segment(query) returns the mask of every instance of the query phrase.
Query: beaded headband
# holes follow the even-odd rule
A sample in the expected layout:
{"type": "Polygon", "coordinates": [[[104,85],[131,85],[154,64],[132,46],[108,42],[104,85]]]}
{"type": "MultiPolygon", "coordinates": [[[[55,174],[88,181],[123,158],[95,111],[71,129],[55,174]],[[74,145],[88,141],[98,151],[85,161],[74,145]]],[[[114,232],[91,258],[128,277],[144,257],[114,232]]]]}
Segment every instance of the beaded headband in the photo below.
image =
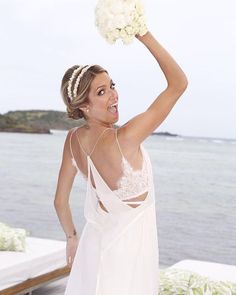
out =
{"type": "Polygon", "coordinates": [[[76,69],[73,72],[71,77],[70,77],[67,89],[69,98],[70,98],[72,101],[75,96],[76,98],[77,89],[79,85],[79,83],[81,79],[84,74],[89,68],[93,66],[94,65],[89,65],[85,67],[84,66],[80,66],[76,69]],[[76,75],[80,70],[81,72],[77,78],[74,86],[73,93],[72,90],[72,83],[76,75]],[[82,72],[81,70],[82,68],[82,72]]]}

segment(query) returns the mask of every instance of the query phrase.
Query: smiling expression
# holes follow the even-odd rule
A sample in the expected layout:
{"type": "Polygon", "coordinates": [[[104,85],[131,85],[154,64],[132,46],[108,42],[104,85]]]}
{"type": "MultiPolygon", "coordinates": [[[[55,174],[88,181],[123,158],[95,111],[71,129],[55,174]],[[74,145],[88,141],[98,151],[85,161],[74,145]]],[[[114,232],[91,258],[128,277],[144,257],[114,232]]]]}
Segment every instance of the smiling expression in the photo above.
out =
{"type": "Polygon", "coordinates": [[[115,88],[115,84],[107,73],[103,72],[96,75],[90,86],[89,97],[89,106],[88,104],[89,112],[85,114],[87,115],[89,120],[93,119],[105,122],[113,123],[117,121],[119,116],[118,109],[118,94],[115,88]]]}

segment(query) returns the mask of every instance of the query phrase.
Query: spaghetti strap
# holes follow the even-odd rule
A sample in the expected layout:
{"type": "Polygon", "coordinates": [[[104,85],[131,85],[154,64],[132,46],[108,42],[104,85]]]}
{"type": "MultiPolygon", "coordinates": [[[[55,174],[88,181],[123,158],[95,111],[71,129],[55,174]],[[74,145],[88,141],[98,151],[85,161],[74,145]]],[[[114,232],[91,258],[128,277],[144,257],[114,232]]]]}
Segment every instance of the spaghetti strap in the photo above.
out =
{"type": "Polygon", "coordinates": [[[77,127],[75,127],[73,131],[72,129],[72,131],[69,138],[70,149],[72,162],[72,166],[73,164],[78,171],[79,169],[75,160],[72,149],[71,140],[72,136],[75,131],[77,127]]]}
{"type": "Polygon", "coordinates": [[[104,130],[103,131],[99,136],[93,148],[91,153],[88,155],[91,156],[96,146],[99,141],[100,137],[101,138],[105,131],[107,131],[109,129],[114,129],[112,128],[107,128],[104,130]]]}
{"type": "Polygon", "coordinates": [[[76,137],[80,146],[81,150],[83,151],[86,156],[87,156],[87,154],[82,145],[80,141],[77,133],[76,132],[76,137]]]}
{"type": "Polygon", "coordinates": [[[115,135],[118,146],[118,147],[123,158],[124,158],[124,156],[121,149],[118,139],[117,134],[117,129],[115,129],[115,135]]]}
{"type": "Polygon", "coordinates": [[[82,145],[79,138],[78,134],[76,132],[76,136],[79,144],[82,150],[87,157],[89,156],[89,158],[92,154],[96,146],[99,141],[99,140],[102,136],[106,130],[110,129],[114,129],[112,128],[107,128],[103,130],[103,131],[99,136],[91,152],[92,153],[87,154],[82,145]]]}

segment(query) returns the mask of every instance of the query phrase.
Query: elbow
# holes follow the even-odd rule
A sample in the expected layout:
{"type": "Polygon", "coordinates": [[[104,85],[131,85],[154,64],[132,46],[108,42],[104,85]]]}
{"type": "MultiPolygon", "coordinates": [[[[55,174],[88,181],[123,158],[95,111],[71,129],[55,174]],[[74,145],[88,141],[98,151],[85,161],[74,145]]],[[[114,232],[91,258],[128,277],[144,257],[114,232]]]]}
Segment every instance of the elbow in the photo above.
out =
{"type": "Polygon", "coordinates": [[[181,86],[178,90],[180,94],[183,94],[187,88],[188,84],[187,83],[183,85],[181,85],[181,86]]]}
{"type": "Polygon", "coordinates": [[[184,76],[184,77],[179,83],[179,89],[184,92],[187,88],[188,84],[188,80],[186,76],[184,76]]]}
{"type": "Polygon", "coordinates": [[[183,94],[186,89],[187,89],[188,83],[187,79],[178,83],[175,83],[175,85],[168,85],[168,88],[172,90],[174,92],[179,94],[183,94]]]}
{"type": "Polygon", "coordinates": [[[186,90],[188,86],[188,81],[186,77],[185,80],[182,82],[181,87],[184,92],[186,90]]]}
{"type": "Polygon", "coordinates": [[[67,204],[61,200],[57,199],[55,199],[54,202],[54,207],[56,210],[56,211],[61,209],[65,207],[67,204]]]}
{"type": "Polygon", "coordinates": [[[186,76],[183,77],[185,78],[180,79],[182,80],[178,82],[178,89],[181,91],[185,91],[188,85],[188,81],[186,76]]]}
{"type": "Polygon", "coordinates": [[[61,205],[58,201],[54,200],[54,207],[57,212],[58,210],[61,206],[61,205]]]}

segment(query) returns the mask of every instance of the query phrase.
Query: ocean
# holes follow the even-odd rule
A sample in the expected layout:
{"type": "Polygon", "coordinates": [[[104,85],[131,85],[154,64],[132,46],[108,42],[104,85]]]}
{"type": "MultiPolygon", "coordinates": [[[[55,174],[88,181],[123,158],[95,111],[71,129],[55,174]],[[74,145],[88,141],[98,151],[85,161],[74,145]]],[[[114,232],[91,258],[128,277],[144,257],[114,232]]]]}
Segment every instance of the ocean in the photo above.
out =
{"type": "MultiPolygon", "coordinates": [[[[171,137],[151,135],[143,143],[149,154],[152,162],[155,185],[156,199],[157,226],[159,243],[160,265],[169,266],[183,259],[194,259],[236,265],[236,140],[213,139],[209,138],[171,137]]],[[[4,222],[17,227],[24,227],[29,231],[31,236],[61,240],[65,240],[65,236],[56,214],[53,203],[62,155],[64,142],[67,131],[51,130],[53,134],[0,133],[0,222],[4,222]]],[[[77,173],[70,196],[70,203],[74,222],[79,233],[85,224],[83,210],[86,188],[86,181],[77,173]]]]}

